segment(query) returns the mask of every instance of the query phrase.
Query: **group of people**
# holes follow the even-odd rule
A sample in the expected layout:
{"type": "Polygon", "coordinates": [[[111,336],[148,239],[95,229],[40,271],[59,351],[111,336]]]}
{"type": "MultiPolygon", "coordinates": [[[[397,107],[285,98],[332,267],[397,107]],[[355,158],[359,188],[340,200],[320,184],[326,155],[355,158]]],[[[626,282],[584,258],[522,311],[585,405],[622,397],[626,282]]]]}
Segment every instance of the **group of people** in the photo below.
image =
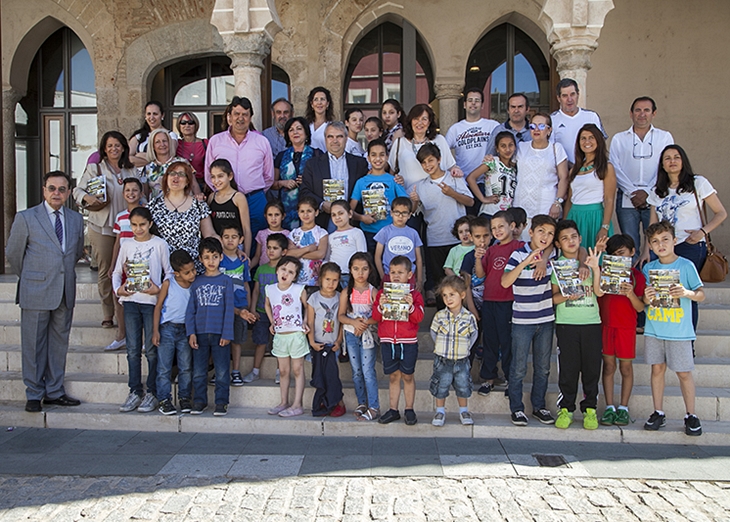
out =
{"type": "MultiPolygon", "coordinates": [[[[310,91],[305,117],[294,117],[292,103],[282,98],[271,104],[273,126],[259,133],[250,122],[254,112],[249,99],[235,96],[225,111],[226,129],[207,140],[197,138],[199,122],[193,113],[178,116],[178,135],[162,127],[163,109],[156,101],[146,105],[144,126],[128,140],[116,131],[107,132],[72,195],[88,212],[88,234],[98,261],[104,327],[119,327],[109,350],[127,348],[130,393],[120,411],[202,414],[207,407],[207,385],[215,383],[215,415],[226,415],[231,387],[257,381],[268,344],[277,360],[281,399],[268,413],[285,417],[303,414],[304,358],[312,358],[313,415],[343,415],[345,411],[337,361],[350,361],[357,400],[356,419],[389,423],[401,418],[398,408],[402,383],[406,424],[416,424],[414,371],[418,354],[418,328],[427,305],[439,308],[430,327],[435,349],[430,391],[437,401],[433,424],[443,426],[449,387],[456,389],[461,424],[474,423],[466,402],[472,393],[471,366],[481,358],[479,395],[505,389],[514,425],[528,424],[521,393],[530,351],[533,363],[532,415],[541,422],[567,429],[575,412],[579,378],[583,385],[583,426],[627,425],[636,333],[646,333],[646,359],[652,366],[653,412],[645,428],[663,427],[662,398],[665,366],[678,373],[687,411],[685,426],[689,436],[702,433],[694,408],[692,343],[697,323],[697,304],[703,297],[699,275],[707,252],[704,238],[728,216],[709,180],[693,173],[686,154],[669,133],[651,125],[657,109],[653,99],[640,96],[631,105],[632,128],[613,137],[610,148],[598,114],[579,107],[578,83],[566,78],[557,85],[558,112],[531,114],[526,95],[517,92],[508,98],[508,120],[502,123],[482,117],[483,90],[467,89],[463,100],[466,117],[441,136],[432,107],[418,103],[406,114],[397,100],[384,101],[379,119],[348,109],[344,122],[334,120],[331,92],[320,86],[310,91]],[[655,291],[645,278],[653,268],[679,269],[681,281],[670,290],[685,314],[651,306],[655,291]],[[622,284],[620,295],[602,293],[600,257],[605,254],[633,258],[631,284],[622,284]],[[563,296],[552,263],[575,258],[580,266],[582,297],[563,296]],[[545,402],[554,331],[558,339],[560,397],[556,421],[545,402]],[[380,414],[376,368],[378,345],[385,375],[389,375],[389,409],[380,414]],[[238,367],[247,329],[256,345],[253,368],[244,376],[238,367]],[[607,406],[599,420],[596,410],[601,374],[607,406]],[[618,365],[622,376],[621,400],[614,401],[613,380],[618,365]],[[173,363],[178,367],[178,408],[171,394],[173,363]],[[148,381],[142,384],[142,352],[147,359],[148,381]],[[708,223],[701,218],[703,204],[715,213],[708,223]],[[614,208],[622,233],[613,235],[614,208]],[[291,375],[296,383],[292,400],[289,388],[291,375]]],[[[42,214],[43,241],[71,258],[77,251],[77,213],[63,211],[71,187],[64,173],[52,172],[44,179],[44,204],[17,215],[8,245],[8,258],[20,279],[20,304],[24,311],[24,369],[29,411],[41,411],[40,401],[66,405],[79,403],[64,393],[58,341],[67,343],[72,307],[72,271],[65,267],[65,279],[53,278],[62,302],[29,303],[25,285],[40,285],[37,271],[26,267],[35,248],[28,220],[42,214]],[[25,324],[26,307],[51,332],[40,341],[38,324],[25,324]]]]}

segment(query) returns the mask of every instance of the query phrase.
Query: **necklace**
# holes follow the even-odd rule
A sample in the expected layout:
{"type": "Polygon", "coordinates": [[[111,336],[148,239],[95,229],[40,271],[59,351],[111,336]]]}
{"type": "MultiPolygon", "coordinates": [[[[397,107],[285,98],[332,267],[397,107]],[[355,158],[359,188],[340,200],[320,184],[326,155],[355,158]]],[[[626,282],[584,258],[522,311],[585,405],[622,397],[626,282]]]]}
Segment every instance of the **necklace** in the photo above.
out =
{"type": "Polygon", "coordinates": [[[118,184],[122,185],[124,179],[121,172],[120,168],[118,173],[117,171],[112,163],[107,160],[107,164],[112,172],[114,173],[116,179],[118,184]]]}
{"type": "Polygon", "coordinates": [[[429,141],[426,137],[423,141],[416,141],[415,136],[412,142],[412,148],[414,155],[417,155],[418,151],[419,151],[421,146],[429,141]]]}
{"type": "Polygon", "coordinates": [[[178,209],[186,203],[188,199],[188,195],[185,195],[184,198],[180,204],[176,205],[174,203],[171,199],[167,198],[167,200],[174,208],[173,212],[178,213],[179,211],[178,209]]]}
{"type": "Polygon", "coordinates": [[[594,169],[594,165],[592,164],[588,165],[585,165],[579,168],[579,173],[588,172],[594,169]]]}

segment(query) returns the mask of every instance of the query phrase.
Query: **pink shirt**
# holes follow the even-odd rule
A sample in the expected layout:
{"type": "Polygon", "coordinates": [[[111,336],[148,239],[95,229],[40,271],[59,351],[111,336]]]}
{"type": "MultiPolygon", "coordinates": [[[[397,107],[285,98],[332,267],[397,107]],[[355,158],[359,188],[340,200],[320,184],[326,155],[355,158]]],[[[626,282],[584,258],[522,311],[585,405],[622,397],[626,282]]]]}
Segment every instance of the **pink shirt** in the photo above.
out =
{"type": "Polygon", "coordinates": [[[249,131],[244,139],[239,145],[228,130],[217,134],[210,138],[205,158],[205,181],[212,189],[210,174],[210,166],[215,159],[227,159],[231,164],[239,191],[245,194],[261,189],[269,190],[274,180],[274,168],[270,144],[264,136],[257,132],[249,131]]]}

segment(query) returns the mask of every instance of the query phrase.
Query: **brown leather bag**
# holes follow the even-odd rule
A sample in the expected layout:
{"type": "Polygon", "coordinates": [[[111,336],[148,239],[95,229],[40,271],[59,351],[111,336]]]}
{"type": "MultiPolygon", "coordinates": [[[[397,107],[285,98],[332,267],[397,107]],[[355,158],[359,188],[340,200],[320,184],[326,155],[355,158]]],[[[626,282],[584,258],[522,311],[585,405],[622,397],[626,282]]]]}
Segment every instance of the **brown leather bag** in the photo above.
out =
{"type": "MultiPolygon", "coordinates": [[[[707,255],[705,262],[700,272],[700,277],[703,282],[708,283],[724,282],[728,273],[728,260],[712,243],[709,233],[706,233],[707,255]]],[[[695,191],[695,196],[703,229],[707,222],[707,212],[703,202],[700,201],[695,191]]]]}

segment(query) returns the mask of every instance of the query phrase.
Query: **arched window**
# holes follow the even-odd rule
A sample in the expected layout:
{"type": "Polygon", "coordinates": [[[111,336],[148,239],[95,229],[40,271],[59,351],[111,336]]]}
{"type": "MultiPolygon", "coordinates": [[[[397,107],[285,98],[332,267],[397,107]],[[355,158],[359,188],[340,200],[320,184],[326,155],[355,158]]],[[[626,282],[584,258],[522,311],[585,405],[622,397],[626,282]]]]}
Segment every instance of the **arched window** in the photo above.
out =
{"type": "MultiPolygon", "coordinates": [[[[214,56],[205,58],[189,59],[175,63],[158,72],[153,81],[152,98],[161,100],[167,111],[165,125],[172,130],[177,130],[177,117],[184,112],[193,112],[201,122],[197,137],[209,137],[221,130],[223,112],[235,94],[235,82],[230,58],[226,56],[214,56]]],[[[275,65],[271,65],[269,92],[262,88],[262,93],[264,100],[269,96],[272,100],[281,97],[290,98],[290,82],[287,73],[275,65]]],[[[263,120],[266,124],[268,111],[264,104],[262,112],[263,120]]],[[[262,83],[268,83],[265,78],[262,74],[262,83]]]]}
{"type": "Polygon", "coordinates": [[[361,108],[366,116],[378,115],[381,103],[389,98],[395,98],[405,105],[406,110],[416,103],[428,103],[433,100],[433,71],[420,36],[411,25],[404,21],[403,27],[391,22],[382,23],[363,36],[353,49],[348,64],[345,79],[345,90],[344,109],[361,108]],[[416,73],[406,73],[410,70],[416,73]]]}
{"type": "Polygon", "coordinates": [[[98,148],[95,74],[90,55],[77,35],[70,28],[63,27],[47,38],[36,54],[29,71],[27,94],[16,106],[16,175],[17,179],[16,204],[19,211],[41,201],[42,174],[51,170],[63,170],[77,180],[82,176],[88,157],[98,148]]]}
{"type": "Polygon", "coordinates": [[[505,23],[496,27],[488,33],[475,45],[468,59],[465,77],[465,88],[476,86],[483,90],[485,102],[482,112],[483,116],[500,121],[507,120],[507,97],[514,92],[524,92],[529,99],[532,111],[550,112],[550,67],[540,47],[525,33],[513,25],[505,23]]]}

